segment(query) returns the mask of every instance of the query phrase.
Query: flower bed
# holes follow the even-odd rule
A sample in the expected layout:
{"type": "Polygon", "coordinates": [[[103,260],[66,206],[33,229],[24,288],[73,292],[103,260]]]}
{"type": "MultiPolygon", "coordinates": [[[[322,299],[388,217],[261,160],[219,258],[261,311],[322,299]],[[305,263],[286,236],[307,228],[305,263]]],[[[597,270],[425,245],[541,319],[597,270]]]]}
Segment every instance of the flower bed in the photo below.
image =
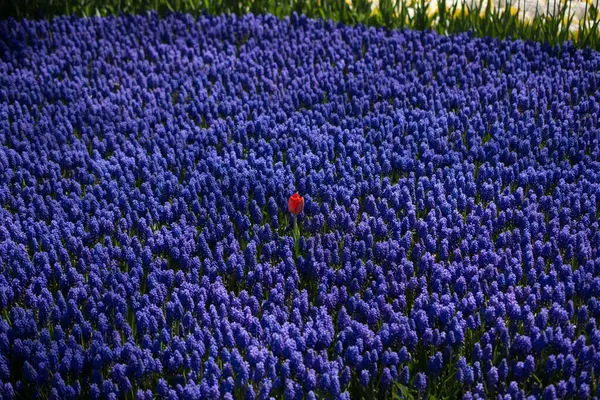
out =
{"type": "Polygon", "coordinates": [[[599,394],[600,360],[600,231],[600,53],[566,46],[552,49],[539,44],[336,25],[297,17],[204,17],[147,15],[132,17],[0,22],[0,396],[6,398],[38,395],[51,398],[309,398],[526,398],[588,398],[599,394]]]}

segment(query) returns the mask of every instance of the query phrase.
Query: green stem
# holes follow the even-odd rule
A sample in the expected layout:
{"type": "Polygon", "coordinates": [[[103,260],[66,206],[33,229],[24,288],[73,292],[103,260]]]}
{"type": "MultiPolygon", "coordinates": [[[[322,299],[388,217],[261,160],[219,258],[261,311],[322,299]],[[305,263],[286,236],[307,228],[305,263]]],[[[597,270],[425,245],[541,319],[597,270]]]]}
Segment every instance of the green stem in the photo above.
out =
{"type": "Polygon", "coordinates": [[[295,254],[297,258],[299,255],[299,241],[300,233],[297,221],[297,217],[298,216],[294,215],[294,228],[293,233],[295,244],[294,242],[295,254]]]}

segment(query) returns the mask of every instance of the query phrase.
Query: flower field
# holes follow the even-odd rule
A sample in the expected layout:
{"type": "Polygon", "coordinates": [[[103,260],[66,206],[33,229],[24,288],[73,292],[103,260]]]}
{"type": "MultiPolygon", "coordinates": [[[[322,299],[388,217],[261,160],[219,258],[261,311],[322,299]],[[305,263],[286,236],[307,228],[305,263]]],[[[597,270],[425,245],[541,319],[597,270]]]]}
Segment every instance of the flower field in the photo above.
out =
{"type": "Polygon", "coordinates": [[[50,21],[0,20],[0,398],[178,399],[372,399],[588,399],[600,397],[600,149],[600,53],[568,44],[558,48],[537,43],[345,25],[293,15],[282,20],[271,16],[144,15],[84,19],[63,16],[50,21]]]}

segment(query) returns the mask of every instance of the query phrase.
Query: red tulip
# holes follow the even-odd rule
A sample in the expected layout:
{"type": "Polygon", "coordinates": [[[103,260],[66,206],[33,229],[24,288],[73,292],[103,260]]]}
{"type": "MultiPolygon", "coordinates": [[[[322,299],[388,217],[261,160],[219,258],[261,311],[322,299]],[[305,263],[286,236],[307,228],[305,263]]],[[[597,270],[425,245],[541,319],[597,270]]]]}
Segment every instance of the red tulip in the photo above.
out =
{"type": "Polygon", "coordinates": [[[298,195],[300,194],[296,193],[291,196],[290,197],[288,201],[288,209],[291,214],[295,215],[299,215],[303,211],[304,205],[304,198],[298,195]]]}

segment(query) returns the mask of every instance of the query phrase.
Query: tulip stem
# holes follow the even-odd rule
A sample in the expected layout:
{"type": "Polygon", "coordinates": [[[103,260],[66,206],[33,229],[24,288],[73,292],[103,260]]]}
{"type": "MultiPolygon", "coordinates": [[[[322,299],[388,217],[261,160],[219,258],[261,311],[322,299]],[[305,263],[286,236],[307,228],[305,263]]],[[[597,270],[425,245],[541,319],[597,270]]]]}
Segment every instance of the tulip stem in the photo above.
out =
{"type": "Polygon", "coordinates": [[[299,255],[299,240],[300,232],[298,226],[297,220],[297,216],[295,214],[294,217],[294,229],[293,227],[294,244],[295,254],[297,258],[299,255]]]}

